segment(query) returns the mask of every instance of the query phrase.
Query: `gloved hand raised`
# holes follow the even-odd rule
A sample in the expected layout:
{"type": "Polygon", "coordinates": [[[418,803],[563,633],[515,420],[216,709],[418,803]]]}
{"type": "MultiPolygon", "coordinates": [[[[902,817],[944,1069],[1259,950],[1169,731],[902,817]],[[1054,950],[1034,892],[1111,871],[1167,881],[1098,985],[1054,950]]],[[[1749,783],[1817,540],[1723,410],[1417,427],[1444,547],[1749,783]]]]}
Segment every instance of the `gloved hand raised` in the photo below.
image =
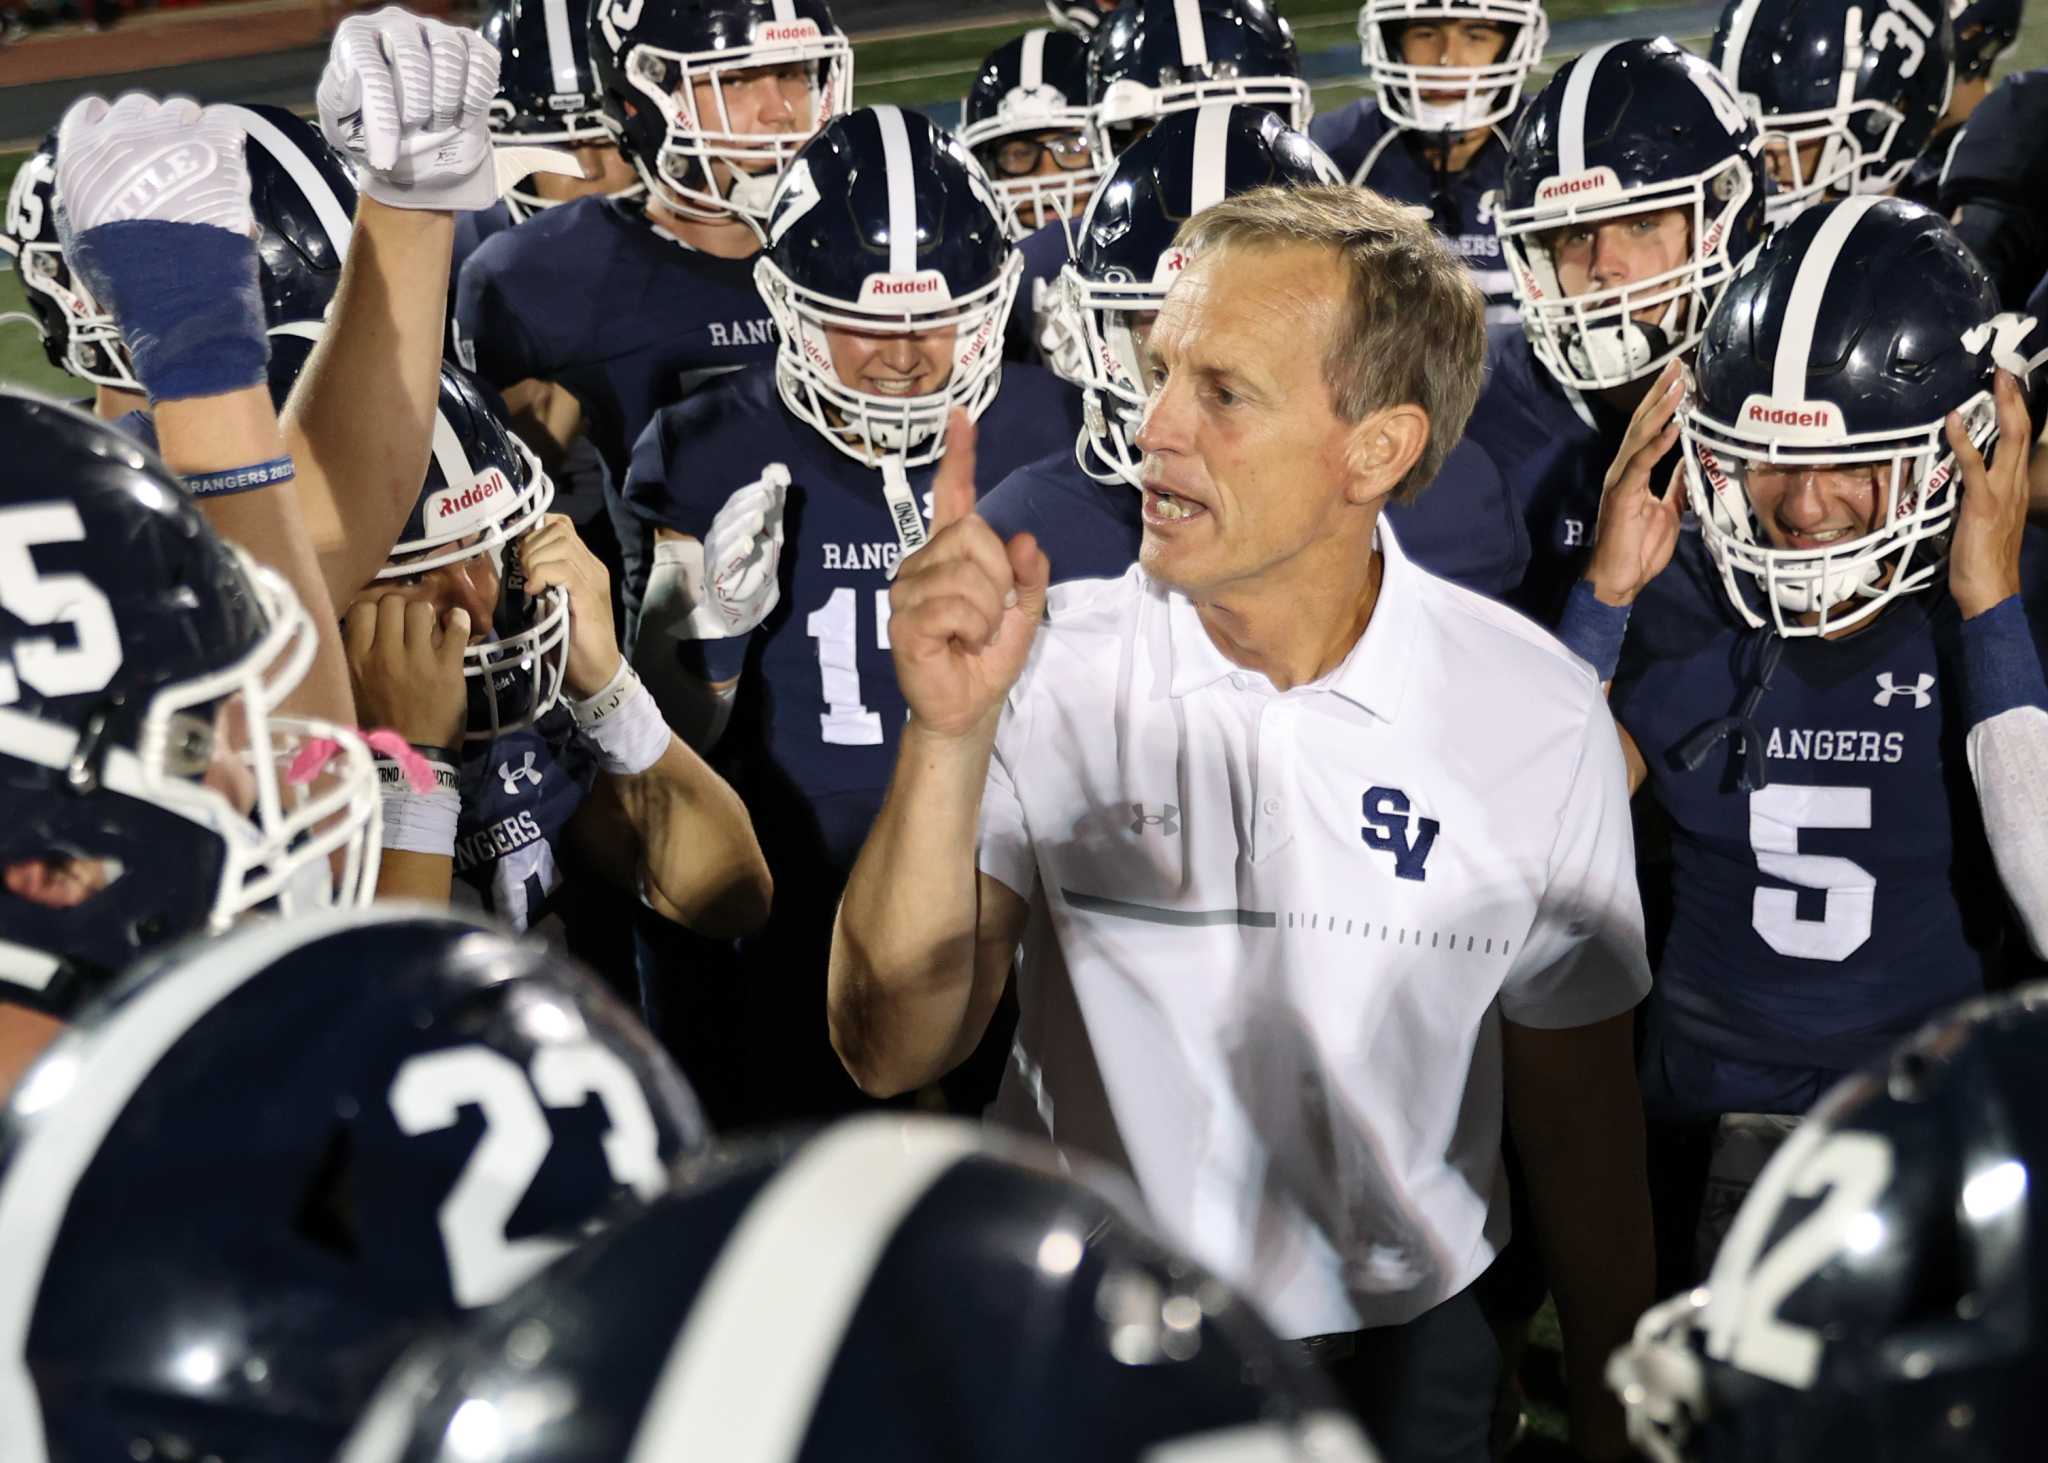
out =
{"type": "Polygon", "coordinates": [[[389,7],[372,14],[347,17],[338,26],[316,94],[321,128],[330,143],[355,161],[362,193],[393,207],[467,212],[488,207],[500,196],[486,119],[498,82],[499,55],[477,32],[389,7]]]}

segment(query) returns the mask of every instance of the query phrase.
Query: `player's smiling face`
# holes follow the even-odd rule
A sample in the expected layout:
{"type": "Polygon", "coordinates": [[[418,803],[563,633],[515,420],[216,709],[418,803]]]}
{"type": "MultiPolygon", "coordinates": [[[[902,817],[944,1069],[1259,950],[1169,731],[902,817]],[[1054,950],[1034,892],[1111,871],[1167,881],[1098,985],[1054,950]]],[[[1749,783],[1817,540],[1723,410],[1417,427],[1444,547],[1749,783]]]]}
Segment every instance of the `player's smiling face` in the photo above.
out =
{"type": "Polygon", "coordinates": [[[827,327],[825,331],[832,366],[841,384],[853,390],[883,397],[929,396],[942,390],[951,378],[957,329],[950,325],[917,333],[860,331],[839,327],[827,327]]]}
{"type": "MultiPolygon", "coordinates": [[[[1561,288],[1567,297],[1618,290],[1667,274],[1685,265],[1691,253],[1691,223],[1689,210],[1677,207],[1647,211],[1608,220],[1565,225],[1544,235],[1540,244],[1548,251],[1561,288]]],[[[1633,311],[1634,319],[1656,324],[1669,309],[1666,302],[1633,311]]]]}
{"type": "Polygon", "coordinates": [[[1196,257],[1167,296],[1147,342],[1149,401],[1136,444],[1145,452],[1142,562],[1152,577],[1196,597],[1243,584],[1287,562],[1334,531],[1347,506],[1346,425],[1336,416],[1322,366],[1348,288],[1339,265],[1317,247],[1292,245],[1248,251],[1220,248],[1196,257]]]}
{"type": "Polygon", "coordinates": [[[1794,466],[1782,464],[1750,464],[1746,474],[1747,489],[1757,518],[1772,548],[1801,551],[1836,549],[1877,531],[1884,508],[1889,463],[1860,463],[1841,466],[1794,466]]]}

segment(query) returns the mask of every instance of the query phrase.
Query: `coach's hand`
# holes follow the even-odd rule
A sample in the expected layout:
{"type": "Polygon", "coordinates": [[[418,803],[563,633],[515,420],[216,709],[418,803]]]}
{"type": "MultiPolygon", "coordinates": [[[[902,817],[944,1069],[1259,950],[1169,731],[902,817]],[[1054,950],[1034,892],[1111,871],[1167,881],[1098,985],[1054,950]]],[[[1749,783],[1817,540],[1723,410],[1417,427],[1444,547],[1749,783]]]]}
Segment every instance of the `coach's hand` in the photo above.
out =
{"type": "Polygon", "coordinates": [[[1044,609],[1050,565],[1031,534],[1020,534],[1005,544],[974,510],[975,427],[962,409],[955,408],[948,423],[947,450],[933,486],[933,538],[903,562],[891,590],[890,635],[898,680],[915,722],[927,732],[955,738],[989,726],[1023,668],[1044,609]]]}
{"type": "Polygon", "coordinates": [[[1682,364],[1675,359],[1667,365],[1636,410],[1619,451],[1604,480],[1593,549],[1585,576],[1602,602],[1616,607],[1628,606],[1667,565],[1675,549],[1684,497],[1675,471],[1661,496],[1653,489],[1653,475],[1679,438],[1677,411],[1685,389],[1682,364]]]}
{"type": "Polygon", "coordinates": [[[1954,456],[1962,490],[1949,562],[1949,586],[1964,618],[1974,618],[2021,591],[2020,550],[2027,521],[2031,430],[2021,386],[2011,373],[2001,368],[1995,375],[1994,394],[1999,436],[1989,467],[1970,440],[1959,414],[1950,412],[1944,430],[1954,456]]]}
{"type": "Polygon", "coordinates": [[[452,609],[444,627],[433,604],[389,590],[357,598],[343,615],[343,640],[359,723],[368,727],[390,727],[415,744],[445,747],[459,746],[467,722],[467,693],[462,658],[471,628],[467,611],[452,609]]]}

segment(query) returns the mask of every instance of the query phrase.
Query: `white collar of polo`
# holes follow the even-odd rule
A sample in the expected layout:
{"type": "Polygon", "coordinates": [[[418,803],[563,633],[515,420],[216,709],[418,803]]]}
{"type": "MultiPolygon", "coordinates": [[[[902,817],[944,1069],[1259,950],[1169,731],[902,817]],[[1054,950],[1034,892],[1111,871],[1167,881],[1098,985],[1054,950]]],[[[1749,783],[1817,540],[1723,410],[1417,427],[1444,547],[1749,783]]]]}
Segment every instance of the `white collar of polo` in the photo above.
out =
{"type": "MultiPolygon", "coordinates": [[[[1385,562],[1379,596],[1367,628],[1340,666],[1323,680],[1295,690],[1332,693],[1345,698],[1386,723],[1396,721],[1403,702],[1413,655],[1414,571],[1383,511],[1374,538],[1385,562]]],[[[1191,601],[1177,591],[1166,592],[1172,699],[1182,699],[1231,675],[1254,675],[1225,657],[1207,633],[1191,601]]]]}

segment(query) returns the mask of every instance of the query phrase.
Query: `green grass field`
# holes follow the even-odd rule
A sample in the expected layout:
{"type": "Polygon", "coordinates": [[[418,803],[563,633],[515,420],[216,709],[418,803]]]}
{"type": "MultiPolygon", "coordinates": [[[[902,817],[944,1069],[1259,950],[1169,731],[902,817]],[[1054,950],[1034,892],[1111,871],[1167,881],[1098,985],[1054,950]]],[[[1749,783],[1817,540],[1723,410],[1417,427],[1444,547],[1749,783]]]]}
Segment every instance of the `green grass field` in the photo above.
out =
{"type": "MultiPolygon", "coordinates": [[[[891,102],[917,104],[957,98],[964,92],[981,57],[1031,22],[967,26],[923,35],[897,35],[861,42],[857,60],[857,99],[864,104],[891,102]]],[[[78,395],[76,384],[49,366],[32,328],[19,320],[0,324],[0,380],[67,395],[78,395]]],[[[1351,47],[1356,11],[1354,0],[1280,0],[1280,7],[1293,23],[1303,54],[1351,47]]],[[[2025,22],[2018,45],[2001,61],[2001,72],[2048,64],[2048,17],[2037,7],[2025,22]]],[[[1625,12],[1640,7],[1603,0],[1551,0],[1547,8],[1554,21],[1601,13],[1625,12]]],[[[1365,93],[1362,77],[1347,77],[1316,87],[1316,107],[1331,110],[1365,93]]],[[[0,271],[0,317],[24,308],[19,280],[11,270],[0,271]]],[[[24,154],[0,154],[0,194],[10,185],[24,154]]],[[[1543,75],[1569,57],[1567,52],[1550,56],[1543,75]]],[[[1706,37],[1677,37],[1689,44],[1702,47],[1706,37]]]]}

